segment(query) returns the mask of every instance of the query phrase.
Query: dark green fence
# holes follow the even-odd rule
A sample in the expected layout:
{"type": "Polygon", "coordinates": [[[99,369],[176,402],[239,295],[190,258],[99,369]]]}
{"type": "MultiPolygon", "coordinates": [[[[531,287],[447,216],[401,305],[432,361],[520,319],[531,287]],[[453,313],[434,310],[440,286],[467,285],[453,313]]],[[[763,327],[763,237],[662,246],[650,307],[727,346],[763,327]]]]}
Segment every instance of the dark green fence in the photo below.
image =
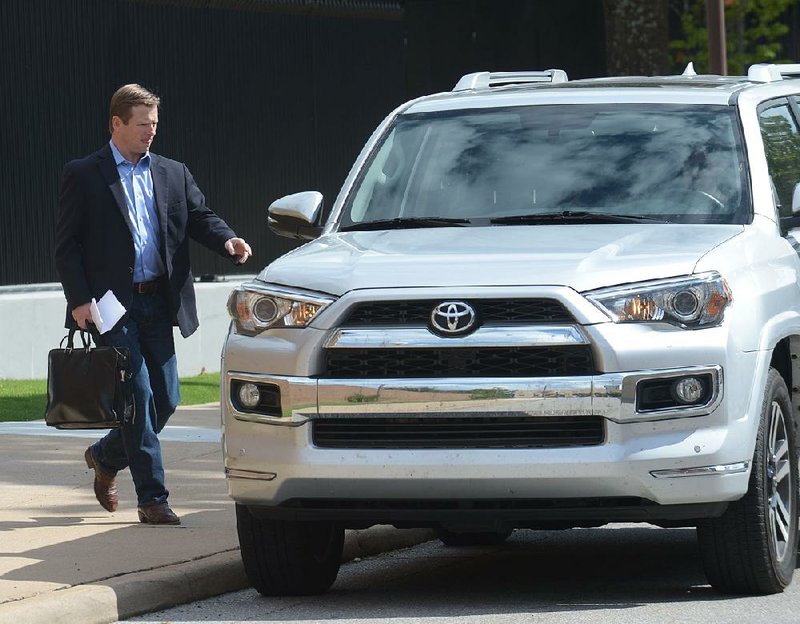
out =
{"type": "MultiPolygon", "coordinates": [[[[57,281],[52,258],[54,212],[63,163],[92,152],[107,142],[107,107],[111,93],[121,84],[138,81],[162,97],[161,122],[153,151],[186,162],[213,208],[253,245],[256,257],[244,270],[250,273],[291,248],[293,243],[267,232],[265,213],[269,201],[290,192],[315,189],[324,193],[329,208],[360,147],[383,116],[405,99],[424,93],[450,89],[464,72],[562,67],[573,77],[604,75],[602,0],[563,0],[557,4],[533,0],[164,0],[0,0],[0,285],[57,281]]],[[[196,275],[234,272],[232,265],[195,245],[192,258],[196,275]]]]}

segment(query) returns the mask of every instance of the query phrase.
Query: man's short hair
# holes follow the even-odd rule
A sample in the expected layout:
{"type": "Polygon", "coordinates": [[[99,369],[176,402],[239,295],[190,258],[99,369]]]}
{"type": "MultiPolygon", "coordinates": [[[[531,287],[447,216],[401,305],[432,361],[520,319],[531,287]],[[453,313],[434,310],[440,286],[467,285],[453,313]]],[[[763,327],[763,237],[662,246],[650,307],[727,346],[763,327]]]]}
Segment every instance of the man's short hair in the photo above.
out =
{"type": "Polygon", "coordinates": [[[126,125],[132,115],[132,108],[136,106],[142,105],[150,107],[155,106],[159,106],[160,100],[157,96],[145,88],[137,84],[126,84],[119,88],[112,96],[110,105],[109,122],[109,132],[113,132],[112,120],[114,116],[119,117],[126,125]]]}

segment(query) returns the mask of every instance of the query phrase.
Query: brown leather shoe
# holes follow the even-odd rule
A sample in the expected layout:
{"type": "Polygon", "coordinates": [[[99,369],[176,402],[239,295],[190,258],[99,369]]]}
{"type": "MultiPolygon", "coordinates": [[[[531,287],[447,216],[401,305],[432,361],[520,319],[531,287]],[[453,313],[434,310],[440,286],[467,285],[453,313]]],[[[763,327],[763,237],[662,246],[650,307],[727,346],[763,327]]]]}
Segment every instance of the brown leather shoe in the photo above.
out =
{"type": "Polygon", "coordinates": [[[167,503],[155,503],[138,508],[138,515],[140,523],[155,524],[162,524],[177,525],[181,523],[180,519],[170,508],[167,503]]]}
{"type": "Polygon", "coordinates": [[[84,457],[87,467],[94,470],[94,492],[97,499],[101,506],[106,510],[110,512],[116,512],[118,505],[118,495],[114,476],[104,472],[102,468],[97,465],[94,459],[91,447],[85,450],[84,457]]]}

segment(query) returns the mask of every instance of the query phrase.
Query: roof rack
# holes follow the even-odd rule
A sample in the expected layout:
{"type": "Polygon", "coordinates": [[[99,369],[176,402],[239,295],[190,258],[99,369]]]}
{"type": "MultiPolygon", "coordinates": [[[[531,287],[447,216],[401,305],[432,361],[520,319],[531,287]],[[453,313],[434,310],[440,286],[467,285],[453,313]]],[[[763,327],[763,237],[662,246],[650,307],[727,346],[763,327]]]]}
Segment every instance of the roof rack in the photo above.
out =
{"type": "Polygon", "coordinates": [[[785,78],[791,78],[800,77],[800,64],[769,64],[764,63],[753,65],[749,67],[747,76],[749,80],[756,82],[772,82],[782,80],[785,78]]]}
{"type": "Polygon", "coordinates": [[[566,72],[560,69],[550,69],[542,71],[500,72],[478,72],[465,75],[460,79],[452,91],[460,91],[480,89],[487,89],[492,87],[516,84],[539,83],[563,83],[569,81],[566,72]]]}

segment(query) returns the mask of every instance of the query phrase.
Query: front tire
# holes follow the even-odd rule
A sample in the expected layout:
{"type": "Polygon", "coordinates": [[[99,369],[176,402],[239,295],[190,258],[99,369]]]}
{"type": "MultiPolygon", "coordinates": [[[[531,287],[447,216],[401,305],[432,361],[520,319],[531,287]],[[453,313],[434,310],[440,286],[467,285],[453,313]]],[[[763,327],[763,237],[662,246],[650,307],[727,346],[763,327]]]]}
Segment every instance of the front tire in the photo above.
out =
{"type": "Polygon", "coordinates": [[[236,503],[237,528],[242,558],[247,578],[258,592],[265,596],[321,594],[328,590],[335,580],[341,563],[344,538],[344,529],[328,522],[305,522],[263,519],[254,516],[246,506],[236,503]]]}
{"type": "Polygon", "coordinates": [[[699,544],[706,575],[714,588],[725,593],[748,594],[768,594],[781,592],[791,581],[796,562],[798,541],[798,472],[795,431],[789,394],[783,379],[775,369],[769,370],[750,478],[748,492],[743,498],[731,504],[721,517],[702,520],[697,527],[699,544]]]}

